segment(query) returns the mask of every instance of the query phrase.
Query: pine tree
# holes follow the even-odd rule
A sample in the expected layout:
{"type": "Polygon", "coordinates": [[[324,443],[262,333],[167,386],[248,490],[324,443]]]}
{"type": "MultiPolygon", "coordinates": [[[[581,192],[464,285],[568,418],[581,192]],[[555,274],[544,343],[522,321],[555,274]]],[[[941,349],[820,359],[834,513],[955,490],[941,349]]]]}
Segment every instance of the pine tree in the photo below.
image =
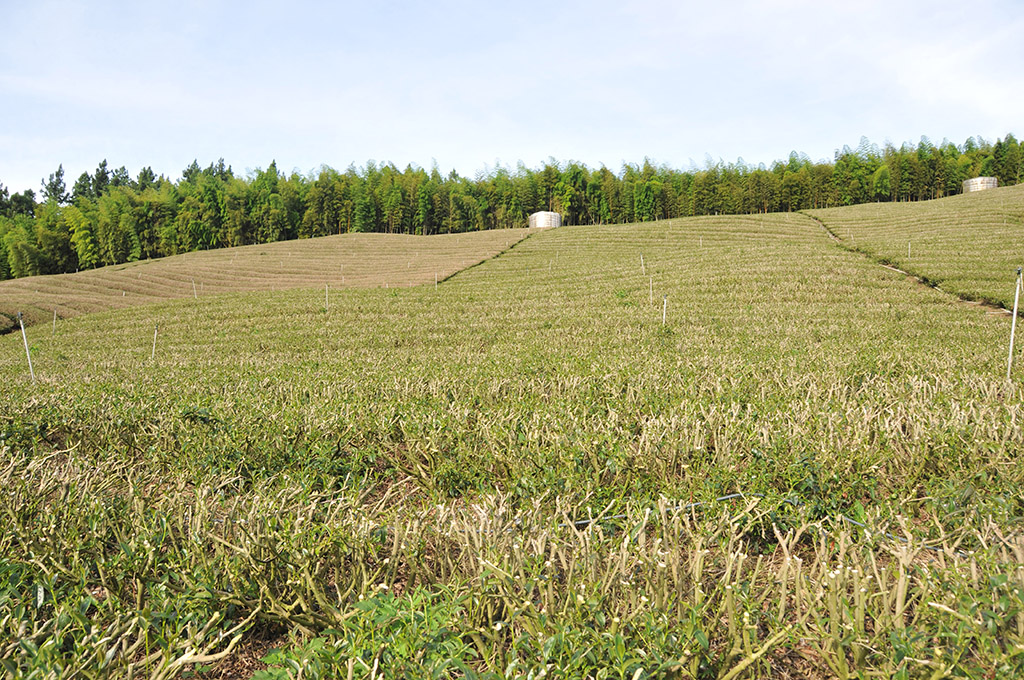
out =
{"type": "Polygon", "coordinates": [[[58,205],[62,205],[68,203],[70,198],[66,190],[64,179],[64,171],[61,164],[55,172],[50,174],[48,179],[42,182],[43,195],[46,202],[53,202],[58,205]]]}
{"type": "Polygon", "coordinates": [[[93,177],[93,196],[97,198],[103,195],[107,191],[110,181],[110,177],[107,168],[107,162],[105,158],[98,166],[93,177]]]}
{"type": "Polygon", "coordinates": [[[82,200],[95,198],[92,179],[88,172],[83,172],[75,183],[72,190],[72,202],[77,203],[82,200]]]}

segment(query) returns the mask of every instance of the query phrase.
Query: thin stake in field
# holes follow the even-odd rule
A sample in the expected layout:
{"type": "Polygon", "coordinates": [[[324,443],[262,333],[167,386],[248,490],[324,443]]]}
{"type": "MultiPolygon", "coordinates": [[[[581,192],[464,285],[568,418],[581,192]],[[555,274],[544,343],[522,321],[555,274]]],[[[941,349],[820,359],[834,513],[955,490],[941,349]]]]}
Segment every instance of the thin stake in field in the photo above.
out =
{"type": "Polygon", "coordinates": [[[663,314],[662,323],[664,327],[666,323],[667,313],[667,293],[663,299],[663,314]]]}
{"type": "Polygon", "coordinates": [[[1007,381],[1010,381],[1013,359],[1013,351],[1017,318],[1019,298],[1022,285],[1022,269],[1018,266],[1015,289],[1015,293],[1012,322],[1011,327],[1011,334],[1008,360],[1007,377],[1007,381]]]}
{"type": "Polygon", "coordinates": [[[27,358],[31,377],[33,383],[36,383],[30,352],[23,320],[23,316],[20,311],[18,314],[18,319],[20,326],[27,358]]]}
{"type": "Polygon", "coordinates": [[[53,326],[52,335],[55,335],[56,327],[57,314],[57,310],[55,309],[54,308],[53,321],[53,326]]]}
{"type": "Polygon", "coordinates": [[[151,354],[151,362],[155,360],[155,350],[156,348],[159,324],[157,323],[154,330],[153,342],[151,354]]]}
{"type": "Polygon", "coordinates": [[[192,285],[194,294],[194,298],[198,299],[197,298],[197,292],[195,282],[193,278],[192,281],[192,285]]]}

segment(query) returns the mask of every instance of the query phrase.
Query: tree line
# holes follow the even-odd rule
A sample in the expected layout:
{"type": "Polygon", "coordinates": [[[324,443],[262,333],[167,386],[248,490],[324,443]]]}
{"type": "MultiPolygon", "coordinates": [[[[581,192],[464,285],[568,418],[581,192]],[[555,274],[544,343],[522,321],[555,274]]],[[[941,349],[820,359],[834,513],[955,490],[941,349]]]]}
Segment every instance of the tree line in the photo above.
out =
{"type": "Polygon", "coordinates": [[[83,172],[68,191],[62,165],[41,183],[40,196],[29,190],[11,195],[0,182],[0,279],[67,272],[197,250],[355,232],[381,232],[425,235],[527,226],[528,215],[539,210],[556,210],[568,225],[622,223],[701,215],[780,212],[882,201],[919,201],[960,193],[963,179],[994,175],[1002,186],[1021,182],[1024,159],[1020,143],[1010,134],[994,143],[971,137],[961,146],[945,141],[936,146],[923,137],[918,144],[875,146],[863,138],[857,148],[837,151],[833,160],[815,162],[796,152],[769,167],[707,162],[704,168],[681,170],[651,164],[626,164],[616,173],[603,166],[595,170],[575,162],[560,163],[552,159],[537,170],[520,165],[514,170],[500,168],[473,178],[410,166],[401,171],[392,164],[370,163],[341,172],[326,166],[309,175],[280,173],[275,163],[241,178],[222,159],[203,168],[194,160],[175,182],[144,167],[134,179],[124,167],[111,170],[104,159],[93,173],[83,172]]]}

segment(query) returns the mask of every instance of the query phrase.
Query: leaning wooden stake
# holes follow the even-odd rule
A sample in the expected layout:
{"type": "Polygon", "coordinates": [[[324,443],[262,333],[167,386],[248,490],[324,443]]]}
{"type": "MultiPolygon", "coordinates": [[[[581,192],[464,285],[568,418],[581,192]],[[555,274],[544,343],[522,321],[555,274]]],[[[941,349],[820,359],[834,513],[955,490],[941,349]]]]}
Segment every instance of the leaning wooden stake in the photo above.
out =
{"type": "Polygon", "coordinates": [[[52,335],[55,335],[56,325],[57,315],[57,311],[58,310],[54,309],[53,320],[53,326],[52,335]]]}
{"type": "Polygon", "coordinates": [[[1015,289],[1015,293],[1011,331],[1010,345],[1008,359],[1007,379],[1009,382],[1011,373],[1013,360],[1013,351],[1019,299],[1022,283],[1022,268],[1017,268],[1017,276],[1015,289]]]}
{"type": "Polygon", "coordinates": [[[154,330],[154,335],[151,356],[151,363],[155,358],[155,352],[157,341],[158,332],[159,324],[157,323],[154,330]]]}
{"type": "Polygon", "coordinates": [[[23,322],[23,317],[21,311],[18,314],[18,319],[20,326],[24,344],[32,381],[33,383],[36,381],[32,364],[29,347],[27,342],[27,338],[23,322]]]}
{"type": "Polygon", "coordinates": [[[667,311],[667,295],[665,295],[663,299],[663,321],[662,319],[663,327],[666,323],[667,311]]]}
{"type": "Polygon", "coordinates": [[[194,298],[198,299],[197,298],[198,296],[197,295],[196,286],[193,278],[192,281],[192,285],[194,294],[194,298]]]}

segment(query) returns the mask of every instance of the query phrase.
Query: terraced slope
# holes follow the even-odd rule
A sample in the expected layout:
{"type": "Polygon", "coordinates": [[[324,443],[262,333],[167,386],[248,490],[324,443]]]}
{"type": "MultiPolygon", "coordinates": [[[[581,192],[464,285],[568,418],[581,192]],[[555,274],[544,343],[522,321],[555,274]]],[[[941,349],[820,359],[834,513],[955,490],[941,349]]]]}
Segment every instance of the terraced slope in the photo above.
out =
{"type": "Polygon", "coordinates": [[[402,235],[353,234],[190,253],[161,259],[113,266],[73,274],[31,277],[0,282],[0,333],[12,328],[18,311],[23,312],[28,324],[51,320],[54,310],[60,318],[178,298],[248,291],[261,291],[316,287],[406,287],[431,283],[493,256],[524,238],[529,232],[524,229],[422,237],[402,235]]]}
{"type": "Polygon", "coordinates": [[[1024,184],[919,203],[881,203],[806,212],[821,221],[845,244],[929,281],[947,291],[965,298],[986,301],[1008,308],[1012,307],[1016,269],[1024,264],[1024,184]]]}
{"type": "Polygon", "coordinates": [[[1024,668],[1023,608],[1024,404],[1018,387],[1003,380],[1009,323],[836,246],[812,219],[799,214],[708,218],[638,225],[564,228],[541,233],[435,287],[344,289],[327,311],[315,289],[254,292],[179,300],[93,314],[29,332],[39,381],[29,382],[20,337],[0,337],[6,389],[0,391],[0,482],[6,511],[0,534],[0,658],[23,675],[74,666],[96,675],[165,677],[243,655],[252,669],[268,645],[282,649],[268,664],[303,677],[602,677],[833,677],[1020,676],[1024,668]]]}

